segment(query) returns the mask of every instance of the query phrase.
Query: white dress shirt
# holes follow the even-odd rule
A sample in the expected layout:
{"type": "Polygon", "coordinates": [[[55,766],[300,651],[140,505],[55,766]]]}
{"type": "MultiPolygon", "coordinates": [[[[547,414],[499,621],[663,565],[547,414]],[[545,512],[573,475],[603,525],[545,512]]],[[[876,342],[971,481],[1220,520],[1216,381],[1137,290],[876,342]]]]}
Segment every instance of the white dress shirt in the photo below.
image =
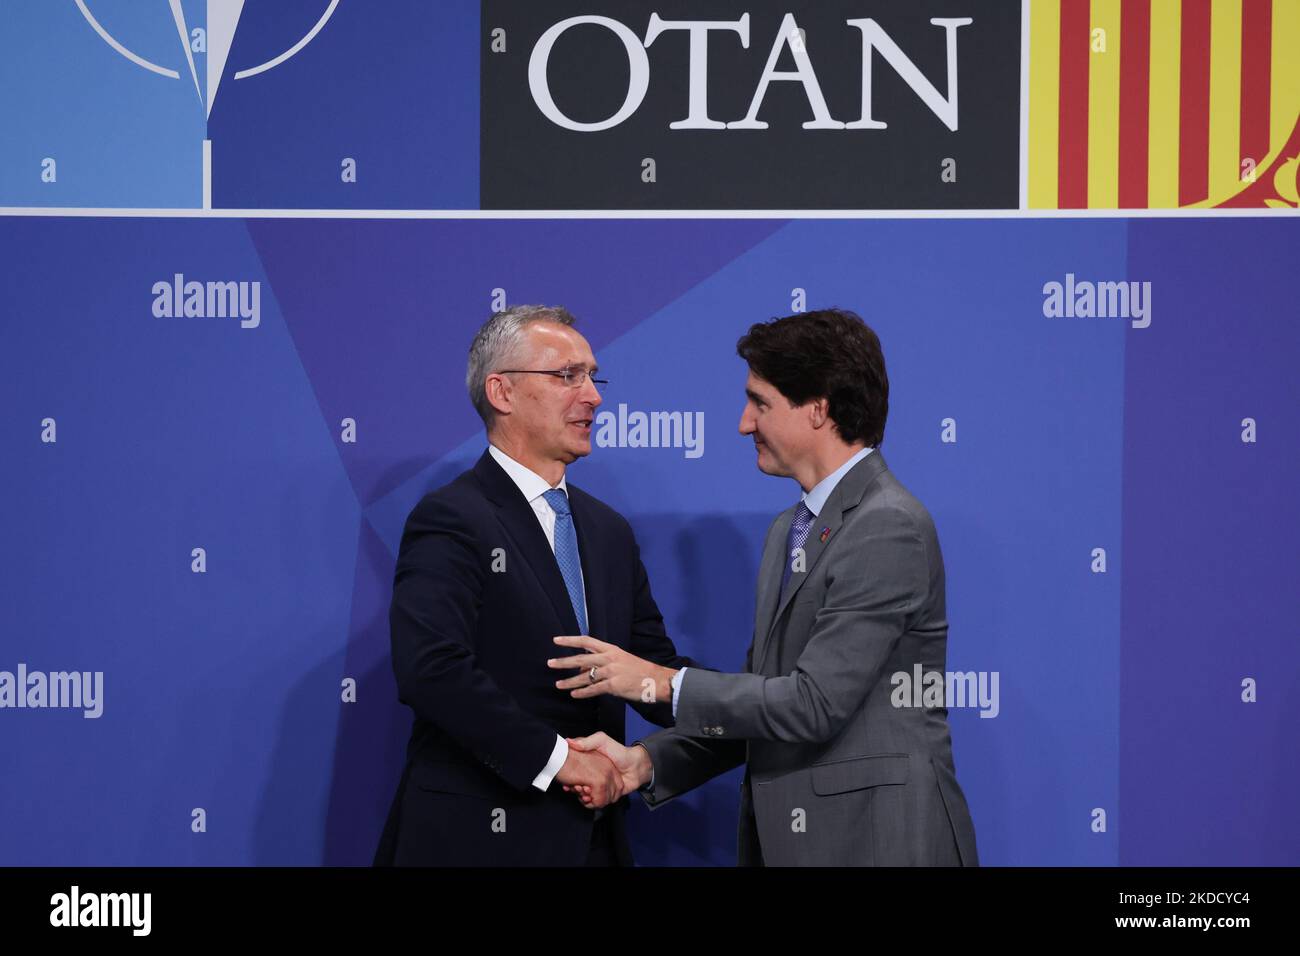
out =
{"type": "MultiPolygon", "coordinates": [[[[553,553],[554,553],[556,514],[544,497],[545,492],[552,490],[550,483],[494,446],[489,444],[489,453],[514,482],[531,506],[545,534],[553,553]]],[[[567,759],[568,746],[565,740],[557,734],[555,747],[548,762],[532,783],[540,790],[546,790],[567,759]]],[[[563,476],[555,488],[567,493],[566,481],[563,476]]],[[[584,582],[583,589],[585,614],[587,610],[584,582]]]]}

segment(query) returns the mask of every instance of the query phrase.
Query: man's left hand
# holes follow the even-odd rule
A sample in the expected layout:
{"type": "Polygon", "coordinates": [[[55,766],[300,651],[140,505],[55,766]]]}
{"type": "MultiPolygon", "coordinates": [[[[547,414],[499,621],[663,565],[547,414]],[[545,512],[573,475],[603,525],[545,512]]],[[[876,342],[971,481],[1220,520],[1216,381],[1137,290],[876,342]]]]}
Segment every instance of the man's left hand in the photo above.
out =
{"type": "Polygon", "coordinates": [[[677,670],[650,663],[616,646],[588,636],[558,636],[553,639],[557,645],[583,648],[587,653],[547,660],[550,668],[567,670],[582,669],[579,675],[557,681],[556,688],[570,690],[573,698],[586,698],[609,694],[633,702],[655,703],[671,701],[671,679],[677,670]],[[595,680],[591,675],[595,668],[595,680]]]}

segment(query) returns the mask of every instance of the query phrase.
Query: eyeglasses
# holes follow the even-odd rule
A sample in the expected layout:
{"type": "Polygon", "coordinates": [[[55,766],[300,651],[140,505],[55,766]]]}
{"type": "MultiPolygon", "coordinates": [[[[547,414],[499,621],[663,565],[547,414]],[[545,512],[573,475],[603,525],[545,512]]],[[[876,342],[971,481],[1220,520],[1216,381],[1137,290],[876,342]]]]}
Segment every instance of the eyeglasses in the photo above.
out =
{"type": "Polygon", "coordinates": [[[603,387],[608,385],[609,381],[591,376],[589,370],[581,366],[568,366],[558,370],[501,370],[500,374],[541,374],[548,375],[562,379],[566,386],[572,388],[579,388],[589,380],[596,386],[603,387]]]}

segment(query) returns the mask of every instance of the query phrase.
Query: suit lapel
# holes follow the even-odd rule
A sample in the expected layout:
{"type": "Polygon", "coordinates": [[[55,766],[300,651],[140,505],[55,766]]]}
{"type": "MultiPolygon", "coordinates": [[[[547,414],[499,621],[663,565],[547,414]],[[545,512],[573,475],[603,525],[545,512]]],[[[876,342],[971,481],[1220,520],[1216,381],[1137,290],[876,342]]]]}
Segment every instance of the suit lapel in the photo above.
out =
{"type": "MultiPolygon", "coordinates": [[[[842,525],[844,520],[842,512],[835,504],[836,493],[832,493],[819,515],[813,517],[804,550],[803,571],[794,571],[790,576],[778,602],[773,622],[780,616],[807,579],[831,541],[842,525]]],[[[779,575],[774,582],[775,588],[780,586],[779,575]]],[[[778,574],[784,574],[783,565],[778,574]]]]}
{"type": "MultiPolygon", "coordinates": [[[[845,520],[836,503],[837,493],[843,484],[842,480],[818,515],[813,517],[807,541],[804,546],[804,570],[792,572],[776,604],[763,645],[763,658],[759,660],[759,668],[755,673],[765,673],[761,668],[765,665],[767,653],[776,642],[774,633],[777,623],[795,595],[809,577],[822,555],[833,540],[845,520]]],[[[775,593],[780,586],[784,570],[784,562],[792,559],[784,552],[790,521],[785,522],[786,534],[782,536],[779,552],[781,559],[771,579],[770,589],[775,593]]]]}
{"type": "Polygon", "coordinates": [[[578,634],[578,624],[557,562],[535,512],[520,490],[489,453],[485,452],[473,470],[488,497],[497,508],[498,518],[519,555],[530,569],[555,610],[567,634],[578,634]]]}
{"type": "MultiPolygon", "coordinates": [[[[623,646],[623,642],[607,631],[607,596],[610,590],[605,585],[605,540],[588,496],[570,483],[568,487],[571,507],[581,560],[588,624],[587,634],[601,640],[623,646]]],[[[612,695],[603,695],[594,701],[597,712],[597,726],[613,736],[622,732],[624,701],[612,695]]],[[[580,648],[557,648],[556,657],[587,653],[580,648]]]]}
{"type": "Polygon", "coordinates": [[[761,560],[756,590],[756,605],[754,647],[751,664],[752,673],[760,673],[770,631],[776,616],[785,545],[796,508],[792,507],[778,516],[766,540],[761,560]]]}
{"type": "MultiPolygon", "coordinates": [[[[587,635],[621,646],[627,645],[618,635],[610,634],[608,628],[608,597],[612,590],[606,585],[606,540],[589,497],[570,483],[568,489],[581,561],[588,622],[587,635]]],[[[597,713],[597,726],[610,735],[619,736],[624,725],[624,701],[614,695],[602,695],[593,702],[597,713]]],[[[587,653],[579,648],[557,648],[556,657],[587,653]]]]}
{"type": "MultiPolygon", "coordinates": [[[[761,673],[771,647],[777,643],[774,632],[782,614],[811,574],[821,558],[834,541],[845,520],[845,515],[860,503],[869,485],[887,466],[880,451],[876,449],[847,472],[835,487],[818,515],[813,517],[804,550],[804,571],[792,573],[778,599],[768,623],[761,649],[756,648],[754,673],[761,673]]],[[[790,526],[797,509],[796,505],[784,513],[779,524],[781,533],[775,547],[766,549],[778,555],[773,567],[769,566],[768,555],[765,551],[763,573],[769,592],[777,593],[784,571],[784,562],[791,559],[785,552],[790,526]]]]}

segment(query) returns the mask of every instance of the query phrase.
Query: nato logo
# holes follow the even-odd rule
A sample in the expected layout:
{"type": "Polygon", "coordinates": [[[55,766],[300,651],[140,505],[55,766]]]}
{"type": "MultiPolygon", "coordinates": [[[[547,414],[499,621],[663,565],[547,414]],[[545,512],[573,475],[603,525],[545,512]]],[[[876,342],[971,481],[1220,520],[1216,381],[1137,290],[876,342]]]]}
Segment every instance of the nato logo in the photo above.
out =
{"type": "MultiPolygon", "coordinates": [[[[171,18],[174,22],[184,62],[179,69],[156,63],[133,51],[128,45],[109,31],[92,12],[87,0],[74,0],[84,18],[104,42],[122,56],[139,67],[169,79],[192,82],[205,119],[210,118],[246,0],[206,0],[205,20],[201,25],[187,20],[183,0],[168,0],[171,18]],[[195,52],[206,55],[203,82],[195,59],[195,52]]],[[[284,64],[311,43],[330,21],[340,0],[330,0],[325,10],[297,41],[277,55],[260,63],[237,70],[232,74],[235,81],[251,78],[284,64]]],[[[203,207],[211,209],[211,141],[205,138],[203,153],[203,207]]],[[[160,7],[159,15],[165,17],[168,13],[160,7]]]]}
{"type": "MultiPolygon", "coordinates": [[[[180,0],[169,0],[170,9],[196,92],[208,117],[212,109],[245,0],[206,0],[206,27],[190,30],[180,0]],[[199,79],[193,52],[206,52],[206,99],[199,79]]],[[[279,66],[305,48],[325,26],[338,6],[339,0],[331,0],[328,7],[307,33],[291,47],[270,60],[236,72],[233,78],[239,80],[254,76],[279,66]]],[[[83,15],[103,40],[121,55],[142,68],[172,79],[182,79],[179,71],[152,62],[134,53],[105,29],[90,11],[85,0],[75,0],[83,15]]]]}

